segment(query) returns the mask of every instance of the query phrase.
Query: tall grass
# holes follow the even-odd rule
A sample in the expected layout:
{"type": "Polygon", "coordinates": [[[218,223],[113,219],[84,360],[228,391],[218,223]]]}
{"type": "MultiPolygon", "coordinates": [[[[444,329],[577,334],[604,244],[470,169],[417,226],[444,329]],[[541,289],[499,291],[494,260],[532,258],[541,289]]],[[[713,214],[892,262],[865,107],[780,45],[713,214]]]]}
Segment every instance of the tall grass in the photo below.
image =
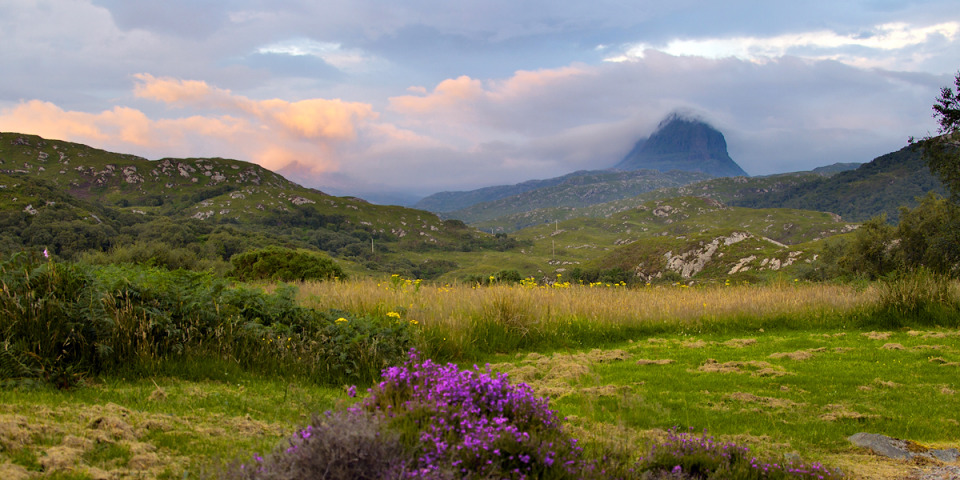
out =
{"type": "Polygon", "coordinates": [[[876,302],[877,290],[844,285],[796,283],[761,286],[742,285],[704,287],[666,286],[641,288],[573,286],[557,287],[497,285],[479,288],[467,285],[423,286],[393,281],[358,280],[350,282],[303,283],[299,288],[301,304],[317,308],[336,308],[373,315],[388,310],[402,311],[406,318],[416,320],[422,331],[422,348],[427,354],[453,358],[528,348],[555,348],[575,346],[593,346],[659,332],[700,333],[766,328],[819,328],[837,324],[876,302]]]}

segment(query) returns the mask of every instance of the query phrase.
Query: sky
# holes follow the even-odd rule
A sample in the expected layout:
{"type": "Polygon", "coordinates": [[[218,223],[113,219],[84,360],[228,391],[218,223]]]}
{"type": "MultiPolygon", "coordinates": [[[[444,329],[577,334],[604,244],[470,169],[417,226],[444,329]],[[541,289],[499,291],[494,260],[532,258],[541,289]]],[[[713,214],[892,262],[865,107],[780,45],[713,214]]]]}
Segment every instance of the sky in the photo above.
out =
{"type": "Polygon", "coordinates": [[[705,119],[725,135],[731,157],[752,176],[797,171],[838,162],[864,162],[907,145],[907,139],[937,133],[931,108],[942,86],[950,85],[960,66],[960,13],[955,0],[908,1],[638,0],[349,0],[0,0],[0,131],[28,133],[146,157],[228,157],[257,163],[302,184],[328,193],[396,203],[439,192],[513,183],[614,166],[669,113],[680,111],[705,119]]]}

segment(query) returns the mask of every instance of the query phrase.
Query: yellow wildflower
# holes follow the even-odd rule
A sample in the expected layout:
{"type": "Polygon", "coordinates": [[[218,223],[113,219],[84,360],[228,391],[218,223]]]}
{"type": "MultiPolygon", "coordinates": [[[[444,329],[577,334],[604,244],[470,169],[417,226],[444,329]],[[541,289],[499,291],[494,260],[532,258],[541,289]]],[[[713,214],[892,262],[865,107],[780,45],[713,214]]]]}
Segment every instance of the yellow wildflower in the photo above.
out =
{"type": "Polygon", "coordinates": [[[387,317],[399,319],[402,316],[398,313],[393,311],[391,311],[386,314],[387,317]]]}
{"type": "Polygon", "coordinates": [[[334,322],[337,323],[345,323],[349,321],[345,318],[341,317],[334,322]]]}

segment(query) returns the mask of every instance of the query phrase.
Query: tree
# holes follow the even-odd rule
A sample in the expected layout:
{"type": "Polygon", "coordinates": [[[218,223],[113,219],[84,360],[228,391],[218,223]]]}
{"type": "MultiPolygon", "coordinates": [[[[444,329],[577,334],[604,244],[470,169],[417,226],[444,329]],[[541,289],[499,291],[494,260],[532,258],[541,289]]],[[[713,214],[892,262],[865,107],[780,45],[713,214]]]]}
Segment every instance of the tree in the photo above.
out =
{"type": "Polygon", "coordinates": [[[941,94],[933,108],[935,112],[934,116],[940,125],[940,134],[952,134],[960,130],[960,70],[955,77],[955,92],[949,86],[941,88],[941,94]]]}
{"type": "Polygon", "coordinates": [[[955,89],[948,86],[942,87],[940,95],[933,107],[934,117],[939,123],[939,136],[926,138],[922,143],[924,157],[930,170],[938,176],[950,193],[953,203],[960,203],[960,70],[955,77],[955,89]]]}

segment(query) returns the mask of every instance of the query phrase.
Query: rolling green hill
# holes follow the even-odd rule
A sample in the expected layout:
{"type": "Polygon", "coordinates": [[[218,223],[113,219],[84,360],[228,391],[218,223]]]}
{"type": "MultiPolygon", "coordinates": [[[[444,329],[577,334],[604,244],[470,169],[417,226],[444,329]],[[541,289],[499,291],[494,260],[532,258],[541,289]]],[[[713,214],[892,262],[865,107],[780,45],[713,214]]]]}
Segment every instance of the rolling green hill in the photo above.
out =
{"type": "Polygon", "coordinates": [[[923,160],[919,148],[908,146],[900,150],[879,157],[853,170],[842,171],[832,176],[793,186],[782,190],[749,194],[730,202],[740,206],[758,208],[776,207],[795,208],[833,212],[851,221],[864,221],[881,214],[886,214],[889,221],[894,222],[899,219],[899,206],[917,206],[916,199],[931,191],[945,194],[942,184],[929,170],[923,160]]]}
{"type": "Polygon", "coordinates": [[[558,272],[564,280],[584,279],[591,281],[604,275],[629,282],[670,279],[678,281],[715,281],[727,278],[755,280],[777,275],[795,275],[819,253],[823,239],[853,231],[858,225],[842,222],[837,216],[826,213],[788,209],[753,209],[729,206],[714,200],[698,197],[679,197],[661,200],[653,200],[607,217],[583,217],[525,228],[514,234],[524,247],[508,252],[487,254],[475,263],[460,261],[464,268],[450,274],[469,274],[484,277],[498,271],[514,269],[522,276],[531,276],[543,280],[554,280],[558,272]]]}
{"type": "Polygon", "coordinates": [[[395,271],[422,276],[456,268],[456,264],[440,262],[425,266],[409,264],[403,253],[413,251],[468,251],[511,248],[510,239],[483,234],[457,221],[443,221],[430,212],[400,207],[374,205],[354,197],[335,197],[296,184],[260,166],[236,160],[216,158],[163,159],[152,162],[136,156],[112,153],[79,144],[14,133],[0,133],[0,220],[2,247],[7,250],[23,247],[50,248],[54,254],[70,259],[92,251],[106,252],[139,243],[158,242],[171,249],[182,248],[199,258],[222,261],[249,247],[277,244],[323,251],[357,265],[358,270],[395,271]]]}

